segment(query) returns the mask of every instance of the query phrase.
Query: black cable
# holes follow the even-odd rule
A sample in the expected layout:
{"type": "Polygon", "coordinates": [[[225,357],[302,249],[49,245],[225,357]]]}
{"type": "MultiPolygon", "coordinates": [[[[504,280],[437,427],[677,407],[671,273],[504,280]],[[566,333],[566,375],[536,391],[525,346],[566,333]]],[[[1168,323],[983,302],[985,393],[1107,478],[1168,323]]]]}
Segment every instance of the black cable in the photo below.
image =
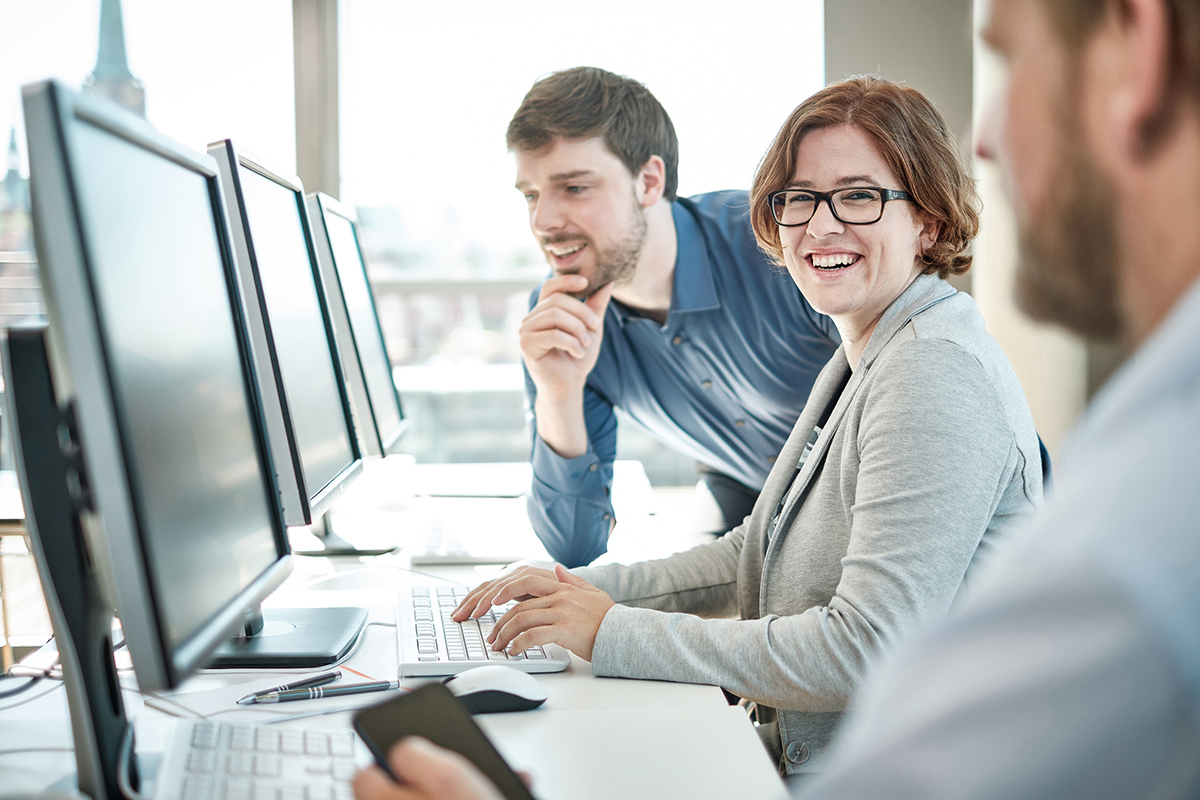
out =
{"type": "Polygon", "coordinates": [[[4,676],[19,680],[24,678],[27,682],[17,688],[0,691],[0,699],[4,699],[16,696],[23,693],[31,688],[44,678],[42,676],[4,676]]]}
{"type": "Polygon", "coordinates": [[[59,688],[65,685],[62,681],[57,681],[47,690],[28,698],[0,707],[0,713],[35,701],[54,692],[59,688]]]}

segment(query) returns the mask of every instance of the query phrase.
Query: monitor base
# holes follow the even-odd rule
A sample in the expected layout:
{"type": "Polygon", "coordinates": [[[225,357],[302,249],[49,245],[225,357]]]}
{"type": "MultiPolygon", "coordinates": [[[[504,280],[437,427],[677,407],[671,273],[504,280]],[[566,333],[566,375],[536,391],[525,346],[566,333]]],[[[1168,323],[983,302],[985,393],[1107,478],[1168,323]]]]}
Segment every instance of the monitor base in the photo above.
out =
{"type": "Polygon", "coordinates": [[[220,669],[248,668],[265,669],[319,668],[335,663],[350,652],[366,624],[367,612],[365,608],[344,607],[336,608],[263,609],[263,630],[251,636],[237,636],[218,649],[208,667],[220,669]]]}

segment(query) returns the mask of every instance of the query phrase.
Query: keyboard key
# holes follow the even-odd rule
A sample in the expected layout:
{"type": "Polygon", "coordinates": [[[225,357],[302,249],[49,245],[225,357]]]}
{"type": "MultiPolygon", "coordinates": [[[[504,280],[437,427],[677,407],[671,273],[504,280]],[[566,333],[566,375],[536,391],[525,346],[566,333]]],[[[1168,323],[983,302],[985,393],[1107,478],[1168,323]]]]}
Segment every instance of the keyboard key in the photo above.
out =
{"type": "Polygon", "coordinates": [[[236,780],[231,779],[226,785],[225,797],[224,800],[253,800],[253,785],[248,779],[236,780]]]}
{"type": "Polygon", "coordinates": [[[333,762],[332,774],[335,780],[342,781],[348,781],[353,778],[357,770],[353,760],[347,759],[338,759],[333,762]]]}
{"type": "Polygon", "coordinates": [[[254,757],[252,753],[244,752],[231,752],[226,766],[226,770],[230,775],[239,776],[248,776],[254,773],[254,757]]]}
{"type": "Polygon", "coordinates": [[[321,731],[311,730],[305,731],[305,752],[310,755],[329,755],[329,739],[327,734],[321,731]]]}
{"type": "Polygon", "coordinates": [[[212,772],[216,769],[218,752],[214,749],[193,749],[189,754],[187,766],[188,772],[197,773],[208,773],[212,772]]]}
{"type": "Polygon", "coordinates": [[[195,727],[193,731],[192,742],[192,748],[216,748],[219,741],[219,734],[220,728],[219,724],[212,722],[200,722],[195,727]]]}
{"type": "Polygon", "coordinates": [[[281,774],[282,768],[282,759],[278,754],[270,753],[259,753],[255,759],[255,765],[254,772],[256,776],[263,777],[277,777],[281,774]]]}
{"type": "Polygon", "coordinates": [[[247,725],[236,725],[231,728],[229,748],[232,750],[239,751],[252,750],[254,745],[255,728],[247,725]]]}
{"type": "Polygon", "coordinates": [[[305,800],[305,793],[304,786],[299,784],[293,784],[281,787],[280,794],[280,800],[305,800]]]}
{"type": "Polygon", "coordinates": [[[279,730],[268,728],[263,728],[258,731],[255,742],[256,750],[260,752],[279,752],[281,748],[281,735],[279,730]]]}
{"type": "Polygon", "coordinates": [[[333,787],[328,785],[318,786],[311,785],[306,788],[308,800],[335,800],[333,787]]]}
{"type": "Polygon", "coordinates": [[[310,760],[306,764],[306,769],[309,774],[317,775],[330,773],[332,769],[332,760],[327,758],[315,758],[310,760]]]}
{"type": "Polygon", "coordinates": [[[279,796],[279,788],[268,784],[255,784],[252,791],[252,800],[278,800],[279,796]]]}
{"type": "Polygon", "coordinates": [[[290,755],[297,755],[304,753],[304,731],[296,729],[281,729],[281,752],[290,755]]]}
{"type": "Polygon", "coordinates": [[[211,775],[188,775],[184,782],[184,786],[181,800],[209,800],[213,792],[214,780],[211,775]]]}
{"type": "Polygon", "coordinates": [[[336,757],[352,757],[354,753],[354,749],[355,735],[353,731],[347,730],[329,731],[330,741],[330,747],[332,755],[336,757]]]}

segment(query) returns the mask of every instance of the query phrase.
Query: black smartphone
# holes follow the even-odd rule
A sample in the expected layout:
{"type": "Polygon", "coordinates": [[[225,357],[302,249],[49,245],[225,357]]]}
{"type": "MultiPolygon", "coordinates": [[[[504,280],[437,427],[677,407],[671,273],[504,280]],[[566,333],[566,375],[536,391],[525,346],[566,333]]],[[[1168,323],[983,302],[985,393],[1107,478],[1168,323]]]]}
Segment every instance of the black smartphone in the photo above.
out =
{"type": "Polygon", "coordinates": [[[387,764],[387,753],[394,743],[407,736],[414,735],[420,736],[441,747],[452,750],[466,757],[491,781],[508,800],[534,800],[524,783],[508,765],[470,715],[449,690],[440,683],[433,683],[357,713],[354,718],[354,728],[370,750],[378,764],[391,774],[387,764]]]}

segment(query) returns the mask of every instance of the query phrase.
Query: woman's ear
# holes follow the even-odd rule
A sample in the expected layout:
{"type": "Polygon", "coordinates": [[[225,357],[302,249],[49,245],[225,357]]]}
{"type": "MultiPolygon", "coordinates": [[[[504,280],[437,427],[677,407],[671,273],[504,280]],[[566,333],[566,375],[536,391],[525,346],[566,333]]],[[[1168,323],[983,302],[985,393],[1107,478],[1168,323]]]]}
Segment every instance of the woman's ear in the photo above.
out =
{"type": "Polygon", "coordinates": [[[923,254],[935,245],[938,240],[942,226],[940,221],[926,220],[923,224],[919,234],[920,252],[923,254]]]}

